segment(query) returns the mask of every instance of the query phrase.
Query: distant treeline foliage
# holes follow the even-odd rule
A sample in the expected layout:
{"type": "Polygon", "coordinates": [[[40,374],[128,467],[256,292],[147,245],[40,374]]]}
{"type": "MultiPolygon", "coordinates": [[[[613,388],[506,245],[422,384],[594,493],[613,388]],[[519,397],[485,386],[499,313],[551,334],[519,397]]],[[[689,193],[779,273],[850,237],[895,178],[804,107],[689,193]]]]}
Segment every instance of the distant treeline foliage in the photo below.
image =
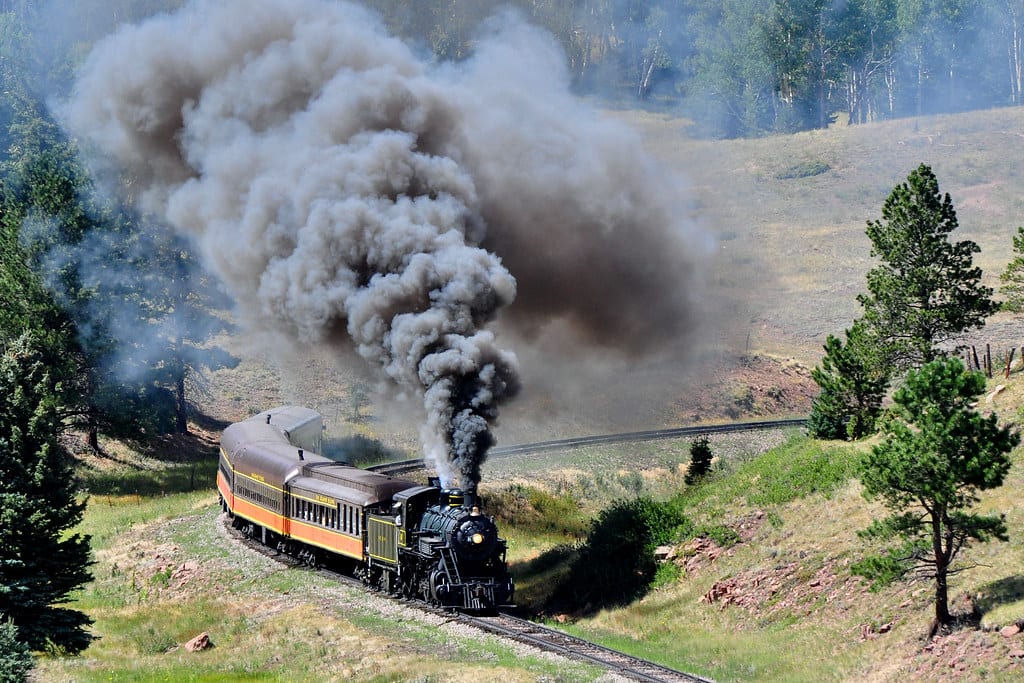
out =
{"type": "MultiPolygon", "coordinates": [[[[1021,104],[1024,75],[1024,0],[361,0],[380,15],[393,32],[443,61],[470,57],[487,21],[510,6],[528,21],[549,31],[563,50],[573,88],[627,107],[639,102],[693,119],[695,132],[713,137],[742,137],[823,128],[834,122],[853,124],[888,118],[960,111],[1021,104]]],[[[59,87],[70,83],[75,66],[95,41],[121,24],[182,7],[184,0],[83,0],[71,4],[23,0],[0,0],[0,11],[19,15],[37,36],[49,36],[54,43],[42,51],[46,64],[39,77],[59,87]]]]}
{"type": "Polygon", "coordinates": [[[833,121],[853,124],[894,117],[951,112],[1021,104],[1024,0],[617,0],[414,0],[365,0],[381,12],[393,30],[430,48],[438,57],[459,59],[471,53],[477,26],[501,6],[516,6],[529,20],[548,29],[563,47],[574,87],[581,93],[600,95],[625,104],[639,99],[693,118],[702,134],[721,137],[743,137],[827,127],[833,121]]]}

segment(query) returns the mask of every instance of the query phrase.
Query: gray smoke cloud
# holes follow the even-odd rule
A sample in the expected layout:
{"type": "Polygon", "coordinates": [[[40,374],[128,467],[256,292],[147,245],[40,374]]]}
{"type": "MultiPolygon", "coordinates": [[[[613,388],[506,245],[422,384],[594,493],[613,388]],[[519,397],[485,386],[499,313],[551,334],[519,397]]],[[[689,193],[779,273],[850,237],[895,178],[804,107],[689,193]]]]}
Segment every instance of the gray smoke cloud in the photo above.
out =
{"type": "Polygon", "coordinates": [[[122,29],[97,44],[82,69],[64,115],[70,130],[114,163],[141,206],[194,240],[208,267],[222,279],[247,324],[281,331],[303,344],[349,345],[398,386],[423,397],[427,418],[421,432],[425,454],[447,484],[475,487],[499,406],[518,391],[516,355],[499,348],[488,326],[498,316],[527,336],[556,321],[571,328],[579,339],[631,350],[648,349],[685,334],[692,327],[695,268],[685,249],[675,181],[650,163],[633,134],[583,106],[570,95],[562,57],[551,39],[508,14],[493,19],[472,58],[461,64],[432,64],[386,33],[371,15],[357,6],[323,0],[199,0],[179,11],[122,29]]]}

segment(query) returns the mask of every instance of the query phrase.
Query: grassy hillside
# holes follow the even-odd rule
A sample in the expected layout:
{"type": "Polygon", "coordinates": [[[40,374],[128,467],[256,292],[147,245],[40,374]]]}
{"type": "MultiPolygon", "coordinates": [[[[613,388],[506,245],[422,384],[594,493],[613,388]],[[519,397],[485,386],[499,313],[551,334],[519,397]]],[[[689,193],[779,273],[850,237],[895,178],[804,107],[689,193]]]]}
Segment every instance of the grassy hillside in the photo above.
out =
{"type": "MultiPolygon", "coordinates": [[[[1002,637],[999,628],[1024,620],[1024,509],[1017,494],[1024,484],[1024,450],[1018,448],[1007,485],[984,496],[982,508],[1006,512],[1011,541],[974,547],[963,560],[974,568],[952,578],[953,611],[966,611],[969,598],[981,613],[983,630],[964,630],[929,642],[924,638],[930,622],[932,586],[928,581],[907,581],[873,593],[848,567],[865,552],[856,534],[880,509],[864,501],[852,472],[859,453],[871,444],[818,443],[795,432],[778,435],[713,437],[716,471],[703,485],[687,489],[683,482],[689,441],[662,442],[492,460],[485,473],[484,499],[500,506],[522,607],[587,637],[722,681],[931,681],[955,674],[958,680],[1019,680],[1024,636],[1002,637]],[[698,525],[724,525],[734,530],[740,542],[724,548],[707,539],[683,541],[673,549],[672,566],[643,599],[624,607],[554,613],[545,610],[545,599],[572,559],[571,544],[585,533],[589,520],[607,504],[636,495],[683,498],[686,512],[698,525]]],[[[92,493],[83,530],[92,534],[96,553],[95,580],[79,594],[77,606],[95,618],[98,641],[80,658],[43,658],[38,681],[163,680],[600,681],[601,671],[511,646],[416,614],[402,605],[276,563],[231,543],[220,525],[212,483],[211,434],[199,433],[191,444],[176,442],[199,456],[145,457],[108,443],[108,458],[88,461],[83,472],[92,493]],[[205,631],[216,647],[189,653],[183,644],[205,631]]],[[[1014,373],[992,406],[1014,421],[1024,401],[1024,374],[1014,373]]]]}
{"type": "Polygon", "coordinates": [[[998,286],[998,275],[1010,259],[1012,233],[1024,222],[1024,201],[1019,190],[1024,179],[1018,160],[1024,152],[1024,108],[1009,108],[968,114],[916,118],[752,140],[698,141],[686,137],[687,122],[652,114],[624,113],[619,115],[641,129],[651,152],[682,175],[680,191],[692,197],[693,217],[720,239],[719,260],[713,264],[712,294],[728,302],[724,312],[737,315],[733,332],[745,346],[775,351],[814,362],[828,333],[840,333],[859,312],[854,296],[864,289],[864,275],[872,263],[865,221],[879,218],[886,195],[922,162],[933,166],[943,192],[950,193],[961,224],[955,239],[973,239],[983,249],[976,259],[991,286],[998,286]]]}
{"type": "MultiPolygon", "coordinates": [[[[885,197],[921,161],[932,165],[959,212],[962,237],[976,240],[989,285],[1010,258],[1010,235],[1024,220],[1017,161],[1024,149],[1024,110],[1009,109],[847,128],[759,140],[714,142],[687,139],[685,122],[651,114],[617,113],[642,130],[644,144],[683,177],[693,216],[720,239],[704,295],[711,314],[685,367],[676,358],[643,361],[574,356],[575,349],[552,350],[563,360],[558,386],[543,382],[548,365],[540,351],[520,349],[527,384],[523,396],[505,411],[498,435],[503,444],[647,426],[805,413],[815,389],[807,374],[827,334],[840,332],[858,314],[855,298],[872,263],[863,223],[878,216],[885,197]]],[[[103,458],[84,458],[83,471],[91,496],[84,529],[95,538],[97,579],[79,594],[79,606],[95,618],[98,640],[81,658],[44,658],[37,673],[39,681],[160,680],[395,680],[554,681],[599,680],[602,673],[423,619],[401,606],[340,587],[223,544],[212,485],[217,426],[281,402],[307,404],[326,415],[331,446],[365,457],[417,452],[417,411],[385,394],[374,394],[374,405],[352,407],[356,387],[375,388],[356,367],[316,355],[285,362],[268,355],[266,341],[239,336],[221,341],[243,359],[238,368],[213,373],[204,407],[209,419],[194,425],[194,437],[169,441],[148,452],[105,441],[103,458]],[[217,647],[195,654],[182,644],[205,630],[217,647]]],[[[1024,510],[1017,495],[1024,483],[1024,454],[1017,452],[1007,485],[984,497],[983,508],[1006,512],[1011,541],[977,547],[965,558],[978,566],[953,578],[954,609],[965,609],[968,595],[988,630],[960,632],[927,644],[931,588],[926,582],[901,584],[874,594],[847,569],[862,551],[856,534],[878,510],[864,501],[849,468],[865,444],[820,444],[804,439],[746,435],[712,440],[719,464],[714,477],[686,500],[696,522],[731,525],[743,540],[727,550],[702,541],[676,547],[674,572],[639,603],[594,614],[546,614],[576,631],[719,680],[761,681],[1016,680],[1024,671],[1024,639],[999,635],[997,628],[1024,619],[1024,510]]],[[[492,460],[484,468],[484,494],[520,508],[505,528],[523,603],[539,607],[591,517],[614,500],[642,494],[664,499],[682,492],[689,441],[650,443],[492,460]]],[[[1024,400],[1024,375],[1016,370],[992,405],[1006,421],[1019,421],[1024,400]]],[[[1024,344],[1024,329],[1005,315],[973,339],[1000,349],[1024,344]]]]}

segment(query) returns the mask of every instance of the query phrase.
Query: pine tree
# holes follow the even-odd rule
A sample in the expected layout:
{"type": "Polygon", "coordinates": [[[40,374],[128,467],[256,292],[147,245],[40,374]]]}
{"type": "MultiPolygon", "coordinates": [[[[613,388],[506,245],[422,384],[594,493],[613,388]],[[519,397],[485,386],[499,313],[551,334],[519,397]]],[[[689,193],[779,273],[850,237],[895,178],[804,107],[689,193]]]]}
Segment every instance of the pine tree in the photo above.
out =
{"type": "Polygon", "coordinates": [[[28,673],[34,666],[34,660],[28,646],[18,640],[18,630],[15,624],[8,620],[0,620],[0,683],[19,683],[28,680],[28,673]]]}
{"type": "Polygon", "coordinates": [[[710,472],[713,456],[708,435],[701,435],[692,442],[690,448],[690,463],[685,478],[686,484],[691,485],[696,483],[710,472]]]}
{"type": "Polygon", "coordinates": [[[872,255],[881,258],[883,264],[870,270],[867,276],[868,294],[857,297],[864,308],[864,320],[878,336],[884,356],[894,370],[904,370],[920,366],[941,356],[946,345],[968,330],[983,327],[986,318],[998,309],[991,297],[992,289],[981,285],[982,270],[973,265],[973,254],[981,250],[970,240],[951,243],[948,238],[959,223],[949,194],[940,194],[938,182],[929,165],[922,164],[909,174],[906,182],[894,188],[883,205],[881,221],[868,221],[867,233],[873,245],[872,255]]]}
{"type": "Polygon", "coordinates": [[[984,375],[966,370],[958,358],[935,360],[908,374],[905,385],[894,394],[897,415],[884,425],[885,440],[870,451],[862,462],[861,479],[867,499],[879,498],[892,514],[874,522],[864,535],[884,539],[902,539],[902,544],[886,557],[862,563],[854,569],[868,575],[884,573],[888,576],[915,569],[935,579],[935,617],[938,625],[950,624],[947,578],[960,551],[971,541],[1007,540],[1007,529],[1003,515],[980,515],[970,510],[978,500],[978,492],[1001,486],[1011,465],[1008,454],[1020,441],[1019,434],[997,424],[997,415],[980,415],[970,406],[985,389],[984,375]]]}
{"type": "Polygon", "coordinates": [[[859,438],[873,433],[889,378],[875,352],[877,343],[863,321],[857,321],[846,332],[846,344],[831,334],[827,339],[821,365],[812,371],[812,377],[822,390],[813,402],[808,424],[809,433],[819,438],[832,439],[859,438]]]}
{"type": "Polygon", "coordinates": [[[1014,257],[1000,276],[1000,280],[1004,283],[999,290],[1006,298],[1002,304],[1004,310],[1019,313],[1024,311],[1024,227],[1018,227],[1017,232],[1013,239],[1013,249],[1014,257]]]}
{"type": "Polygon", "coordinates": [[[70,457],[60,445],[62,398],[61,367],[30,332],[16,338],[0,340],[0,531],[0,617],[12,620],[18,626],[18,640],[37,650],[52,648],[75,654],[87,647],[93,637],[84,629],[93,622],[84,613],[58,606],[68,602],[70,593],[91,579],[89,538],[70,531],[81,521],[85,503],[77,499],[70,457]]]}

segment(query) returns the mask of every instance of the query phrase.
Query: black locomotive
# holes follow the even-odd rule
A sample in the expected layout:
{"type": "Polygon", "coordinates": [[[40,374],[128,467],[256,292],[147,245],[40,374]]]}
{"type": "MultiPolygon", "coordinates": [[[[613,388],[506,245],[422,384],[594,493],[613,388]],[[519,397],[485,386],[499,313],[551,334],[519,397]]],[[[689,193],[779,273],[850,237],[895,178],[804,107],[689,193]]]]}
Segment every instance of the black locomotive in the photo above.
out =
{"type": "Polygon", "coordinates": [[[492,519],[481,513],[473,494],[457,490],[442,490],[434,479],[426,486],[338,463],[321,455],[322,417],[314,411],[293,405],[266,411],[229,427],[222,434],[217,484],[223,508],[237,526],[264,543],[315,565],[336,563],[367,584],[396,595],[419,598],[434,604],[472,611],[491,611],[512,601],[514,588],[506,565],[506,545],[492,519]]]}

